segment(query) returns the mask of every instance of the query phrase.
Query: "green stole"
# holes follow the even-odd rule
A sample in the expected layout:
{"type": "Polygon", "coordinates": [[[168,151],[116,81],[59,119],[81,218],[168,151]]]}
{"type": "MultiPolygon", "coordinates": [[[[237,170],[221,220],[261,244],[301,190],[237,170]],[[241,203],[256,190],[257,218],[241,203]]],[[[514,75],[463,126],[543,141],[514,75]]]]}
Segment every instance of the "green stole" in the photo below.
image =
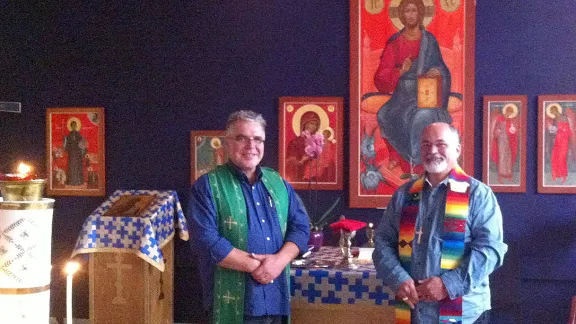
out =
{"type": "MultiPolygon", "coordinates": [[[[229,165],[220,165],[214,170],[208,173],[209,181],[217,211],[217,222],[220,235],[227,239],[237,249],[247,251],[248,228],[247,219],[248,218],[246,204],[240,182],[229,165]]],[[[213,306],[213,323],[228,324],[242,324],[244,320],[244,301],[246,274],[243,272],[216,266],[214,275],[213,306]]],[[[288,212],[288,192],[282,179],[276,171],[268,168],[262,168],[262,181],[275,204],[275,208],[278,213],[279,221],[283,237],[286,231],[288,212]]],[[[286,280],[290,278],[288,265],[285,270],[286,280]]]]}
{"type": "MultiPolygon", "coordinates": [[[[441,268],[443,272],[457,268],[460,264],[464,253],[466,224],[469,211],[469,195],[470,177],[457,165],[449,174],[444,221],[444,228],[441,236],[442,242],[441,268]]],[[[416,230],[416,222],[419,211],[419,207],[425,180],[424,176],[415,181],[409,189],[407,198],[402,208],[400,221],[398,247],[400,263],[405,270],[410,274],[412,247],[416,230]]],[[[462,297],[452,300],[448,297],[440,302],[440,314],[439,323],[462,323],[462,297]]],[[[409,306],[402,301],[397,301],[395,311],[397,324],[411,323],[411,312],[409,306]]]]}

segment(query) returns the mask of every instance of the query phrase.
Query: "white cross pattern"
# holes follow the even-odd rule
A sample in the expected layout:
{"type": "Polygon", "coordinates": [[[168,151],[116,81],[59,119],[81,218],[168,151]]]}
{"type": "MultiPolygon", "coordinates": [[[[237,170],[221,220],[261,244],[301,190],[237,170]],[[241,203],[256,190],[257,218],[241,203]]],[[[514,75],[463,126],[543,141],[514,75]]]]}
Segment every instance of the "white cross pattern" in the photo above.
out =
{"type": "Polygon", "coordinates": [[[231,216],[229,216],[227,220],[224,223],[228,225],[228,229],[230,230],[231,229],[233,225],[237,225],[238,223],[234,221],[233,220],[231,216]]]}
{"type": "Polygon", "coordinates": [[[230,291],[227,291],[226,295],[225,295],[221,298],[225,299],[226,304],[228,304],[232,301],[236,299],[236,298],[231,295],[230,291]]]}

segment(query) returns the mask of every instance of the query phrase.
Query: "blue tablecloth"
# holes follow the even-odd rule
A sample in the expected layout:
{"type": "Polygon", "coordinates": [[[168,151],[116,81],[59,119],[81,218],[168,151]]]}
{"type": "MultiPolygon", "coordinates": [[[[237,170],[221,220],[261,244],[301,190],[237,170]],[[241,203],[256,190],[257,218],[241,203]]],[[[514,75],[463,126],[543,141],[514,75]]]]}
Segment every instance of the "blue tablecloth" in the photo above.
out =
{"type": "Polygon", "coordinates": [[[357,304],[380,305],[389,305],[390,301],[394,299],[394,294],[389,287],[383,285],[382,281],[376,277],[376,272],[373,263],[358,263],[358,269],[336,269],[337,264],[342,260],[342,254],[339,247],[322,247],[320,251],[316,252],[307,260],[305,265],[297,268],[292,265],[291,274],[291,293],[293,302],[300,302],[322,304],[357,304]]]}
{"type": "Polygon", "coordinates": [[[125,253],[134,253],[160,270],[164,272],[164,261],[161,248],[173,238],[178,227],[180,239],[188,240],[188,231],[186,221],[176,191],[136,190],[117,190],[99,207],[90,215],[86,219],[80,232],[72,257],[82,253],[106,252],[125,253]],[[155,195],[156,197],[143,214],[139,217],[109,216],[103,216],[110,207],[124,195],[155,195]]]}

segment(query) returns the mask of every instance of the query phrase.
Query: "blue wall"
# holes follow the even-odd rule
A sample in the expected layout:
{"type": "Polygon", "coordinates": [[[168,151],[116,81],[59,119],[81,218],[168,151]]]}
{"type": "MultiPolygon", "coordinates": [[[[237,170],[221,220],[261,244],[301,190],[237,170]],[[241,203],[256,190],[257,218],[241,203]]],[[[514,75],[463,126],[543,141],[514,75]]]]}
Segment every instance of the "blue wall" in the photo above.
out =
{"type": "MultiPolygon", "coordinates": [[[[264,164],[277,167],[277,97],[282,96],[339,96],[349,100],[349,2],[344,0],[320,1],[176,1],[162,4],[108,0],[98,4],[60,5],[48,1],[36,4],[0,4],[3,17],[0,38],[0,100],[22,102],[22,114],[0,113],[0,172],[7,172],[17,160],[32,161],[42,171],[45,161],[45,111],[46,107],[105,106],[106,130],[107,194],[118,188],[143,189],[176,189],[185,206],[188,199],[190,130],[221,129],[225,115],[238,108],[249,108],[262,112],[270,124],[264,164]]],[[[504,214],[505,238],[510,248],[504,267],[492,276],[493,300],[497,321],[504,323],[561,323],[567,320],[570,296],[576,294],[576,195],[537,195],[536,162],[536,135],[527,137],[527,190],[526,194],[497,194],[504,214]]],[[[537,94],[576,94],[574,78],[576,67],[576,7],[573,0],[543,1],[539,0],[509,1],[482,0],[477,3],[476,44],[476,130],[482,130],[482,95],[528,94],[528,135],[537,133],[537,94]]],[[[53,252],[52,316],[64,317],[64,279],[58,270],[69,256],[84,218],[102,202],[103,197],[56,197],[53,252]]],[[[175,318],[181,322],[201,319],[195,264],[185,243],[177,240],[175,318]]],[[[88,317],[88,274],[81,273],[76,292],[77,317],[88,317]]],[[[377,221],[382,211],[367,209],[348,209],[346,198],[337,211],[349,217],[369,221],[377,221]]],[[[481,178],[481,131],[475,135],[476,177],[481,178]]],[[[320,192],[320,198],[328,204],[338,192],[320,192]]]]}

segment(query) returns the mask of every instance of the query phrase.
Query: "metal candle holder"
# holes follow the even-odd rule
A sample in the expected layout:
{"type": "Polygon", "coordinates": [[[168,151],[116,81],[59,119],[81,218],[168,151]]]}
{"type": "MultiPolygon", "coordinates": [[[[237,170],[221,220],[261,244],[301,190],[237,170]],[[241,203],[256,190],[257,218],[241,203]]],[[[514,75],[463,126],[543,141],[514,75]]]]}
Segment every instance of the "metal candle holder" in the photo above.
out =
{"type": "Polygon", "coordinates": [[[374,248],[375,246],[374,235],[375,237],[375,230],[373,224],[374,223],[369,223],[367,228],[366,229],[366,235],[367,241],[364,246],[370,248],[374,248]]]}
{"type": "Polygon", "coordinates": [[[339,244],[343,257],[342,261],[334,267],[341,269],[356,269],[359,267],[354,262],[351,250],[351,244],[352,246],[351,240],[356,236],[356,231],[348,231],[340,230],[340,239],[339,244]]]}
{"type": "Polygon", "coordinates": [[[46,182],[46,179],[36,179],[34,180],[4,180],[0,181],[0,189],[2,197],[4,201],[38,201],[42,200],[43,193],[46,182]]]}

